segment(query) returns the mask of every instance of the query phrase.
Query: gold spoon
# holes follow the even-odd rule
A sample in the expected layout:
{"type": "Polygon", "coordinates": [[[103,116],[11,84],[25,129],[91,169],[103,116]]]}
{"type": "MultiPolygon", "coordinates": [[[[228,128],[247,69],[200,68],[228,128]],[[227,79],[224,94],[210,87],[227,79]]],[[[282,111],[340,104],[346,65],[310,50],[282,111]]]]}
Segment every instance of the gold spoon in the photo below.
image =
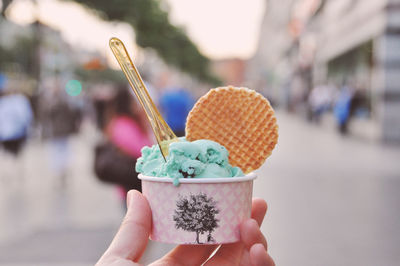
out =
{"type": "Polygon", "coordinates": [[[131,59],[122,41],[114,37],[109,40],[110,47],[119,64],[134,92],[138,98],[149,120],[162,154],[165,161],[168,154],[169,146],[170,142],[178,142],[179,140],[169,126],[164,120],[154,104],[149,94],[137,69],[131,59]]]}

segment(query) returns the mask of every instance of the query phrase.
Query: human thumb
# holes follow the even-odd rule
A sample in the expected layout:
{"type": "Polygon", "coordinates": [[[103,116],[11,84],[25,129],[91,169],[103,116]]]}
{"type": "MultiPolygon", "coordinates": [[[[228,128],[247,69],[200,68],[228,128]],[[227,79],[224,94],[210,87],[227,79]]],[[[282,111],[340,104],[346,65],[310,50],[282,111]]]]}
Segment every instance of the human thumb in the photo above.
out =
{"type": "Polygon", "coordinates": [[[123,220],[118,232],[112,242],[106,254],[117,257],[134,261],[138,261],[143,253],[146,247],[151,229],[151,210],[147,200],[141,193],[135,190],[130,190],[127,195],[127,212],[123,220]]]}

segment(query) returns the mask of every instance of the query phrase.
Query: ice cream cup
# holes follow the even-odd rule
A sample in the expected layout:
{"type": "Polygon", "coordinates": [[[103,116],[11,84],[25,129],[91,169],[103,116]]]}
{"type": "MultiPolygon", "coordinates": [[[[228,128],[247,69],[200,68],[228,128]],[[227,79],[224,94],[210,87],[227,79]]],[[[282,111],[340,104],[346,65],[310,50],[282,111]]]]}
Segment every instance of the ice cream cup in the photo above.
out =
{"type": "Polygon", "coordinates": [[[257,177],[254,172],[242,177],[220,178],[192,178],[180,179],[180,186],[174,186],[171,178],[165,177],[152,177],[139,174],[139,177],[142,181],[142,187],[143,193],[148,200],[152,211],[152,231],[150,237],[151,240],[167,243],[182,244],[219,244],[236,242],[240,240],[239,226],[241,222],[250,217],[251,211],[253,180],[257,177]]]}

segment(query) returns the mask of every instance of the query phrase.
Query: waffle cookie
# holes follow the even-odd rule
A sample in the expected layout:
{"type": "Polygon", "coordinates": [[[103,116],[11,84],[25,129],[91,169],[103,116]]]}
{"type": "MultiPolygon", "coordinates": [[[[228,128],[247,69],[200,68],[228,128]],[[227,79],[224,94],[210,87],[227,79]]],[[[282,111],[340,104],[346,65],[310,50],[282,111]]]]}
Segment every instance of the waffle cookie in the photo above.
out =
{"type": "Polygon", "coordinates": [[[201,139],[207,139],[215,141],[226,147],[229,152],[229,161],[231,165],[240,167],[246,173],[250,172],[257,169],[263,164],[274,148],[277,142],[278,136],[278,128],[273,110],[268,100],[258,93],[247,88],[225,87],[220,87],[211,90],[205,95],[199,99],[189,114],[186,123],[186,139],[190,141],[201,139]]]}

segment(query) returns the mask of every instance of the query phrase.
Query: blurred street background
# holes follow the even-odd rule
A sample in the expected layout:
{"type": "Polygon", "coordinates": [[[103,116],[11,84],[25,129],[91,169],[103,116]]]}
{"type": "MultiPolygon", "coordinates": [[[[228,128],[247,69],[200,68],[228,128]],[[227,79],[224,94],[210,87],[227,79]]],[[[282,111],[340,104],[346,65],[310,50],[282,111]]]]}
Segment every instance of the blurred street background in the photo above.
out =
{"type": "MultiPolygon", "coordinates": [[[[400,50],[400,0],[261,0],[243,1],[123,0],[113,4],[109,1],[79,0],[1,0],[0,8],[0,265],[93,265],[109,245],[124,215],[125,192],[130,188],[141,189],[134,177],[133,166],[141,147],[155,142],[147,121],[134,96],[129,94],[127,83],[108,46],[109,37],[119,37],[126,44],[154,101],[177,136],[183,136],[186,116],[196,100],[211,88],[223,85],[246,86],[268,97],[276,111],[279,127],[279,144],[258,173],[253,195],[265,199],[270,207],[261,229],[268,239],[270,253],[277,265],[399,265],[400,227],[400,50]],[[111,161],[116,169],[108,168],[111,161]]],[[[174,246],[151,242],[142,260],[145,265],[163,255],[174,246]]]]}

